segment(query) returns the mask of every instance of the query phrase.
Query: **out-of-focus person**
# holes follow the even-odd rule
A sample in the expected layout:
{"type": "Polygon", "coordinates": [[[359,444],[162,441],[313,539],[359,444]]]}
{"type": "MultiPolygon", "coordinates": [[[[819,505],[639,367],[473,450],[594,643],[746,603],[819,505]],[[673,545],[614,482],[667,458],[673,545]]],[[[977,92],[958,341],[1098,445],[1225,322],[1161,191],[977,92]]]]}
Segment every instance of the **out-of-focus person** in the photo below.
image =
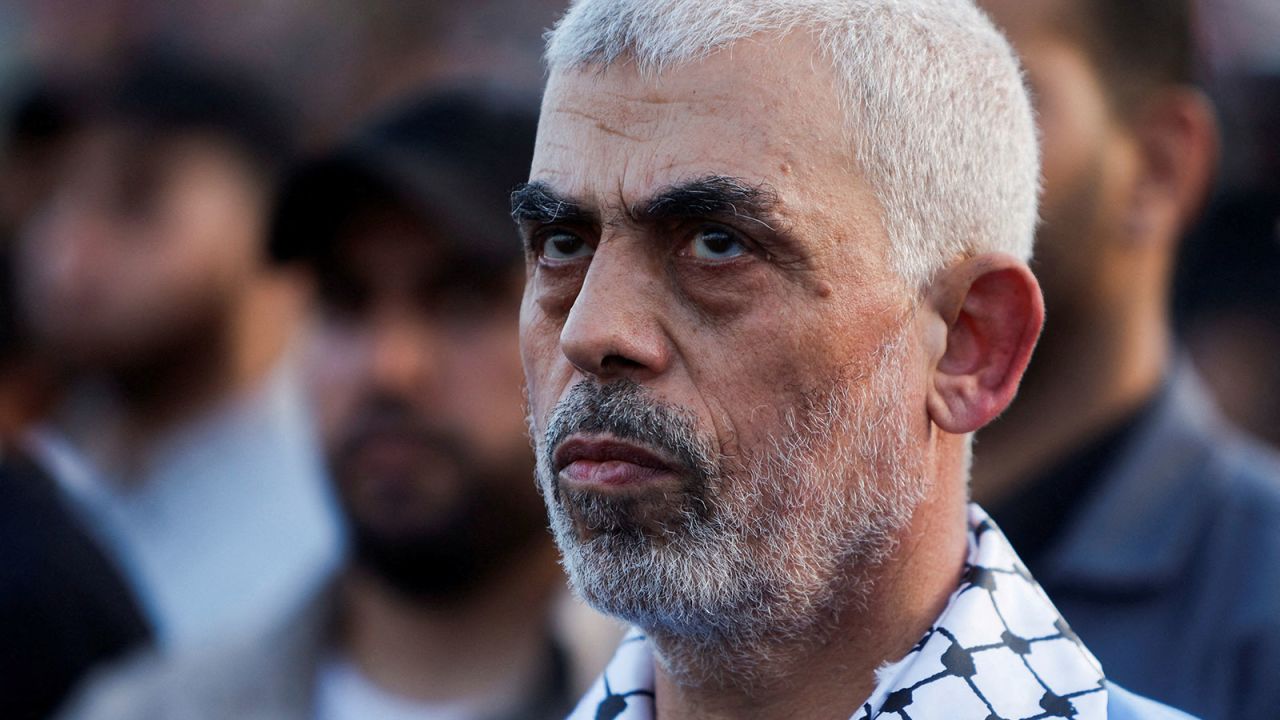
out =
{"type": "Polygon", "coordinates": [[[1218,142],[1213,110],[1192,84],[1192,15],[1187,1],[982,0],[1022,56],[1037,105],[1042,136],[1045,186],[1035,268],[1045,290],[1047,320],[1043,337],[1014,405],[979,436],[975,451],[973,496],[988,506],[1033,572],[1114,678],[1132,689],[1207,718],[1274,718],[1280,701],[1280,469],[1276,459],[1223,421],[1170,334],[1170,282],[1181,235],[1196,218],[1212,184],[1218,142]]]}
{"type": "Polygon", "coordinates": [[[68,125],[56,102],[40,88],[32,88],[14,105],[0,152],[0,289],[0,700],[4,717],[16,720],[42,720],[51,714],[85,674],[95,666],[118,657],[148,640],[148,627],[120,573],[86,531],[47,470],[33,460],[23,446],[22,433],[48,403],[57,387],[56,371],[30,358],[13,295],[12,231],[42,191],[44,170],[56,166],[68,125]]]}
{"type": "Polygon", "coordinates": [[[66,90],[75,124],[48,189],[19,230],[14,262],[17,291],[34,350],[70,367],[75,381],[47,421],[24,438],[33,457],[51,472],[89,530],[122,571],[160,645],[179,648],[261,626],[295,606],[329,576],[341,555],[341,536],[290,348],[306,300],[303,282],[271,267],[267,252],[267,227],[274,185],[292,150],[292,129],[288,111],[249,77],[167,53],[148,52],[99,80],[66,90]]]}
{"type": "Polygon", "coordinates": [[[6,446],[0,457],[0,703],[5,718],[12,720],[45,720],[93,669],[119,658],[150,640],[150,631],[142,612],[119,570],[84,527],[45,468],[12,446],[6,446]]]}
{"type": "Polygon", "coordinates": [[[60,367],[55,358],[36,358],[31,351],[16,297],[15,238],[24,222],[49,194],[55,173],[66,155],[67,138],[76,123],[64,96],[47,81],[31,82],[14,96],[6,108],[0,140],[0,441],[10,453],[19,451],[17,445],[23,430],[45,413],[55,397],[60,381],[60,367]]]}
{"type": "Polygon", "coordinates": [[[1174,285],[1174,317],[1180,338],[1225,415],[1273,445],[1280,446],[1280,269],[1280,41],[1280,4],[1269,0],[1198,0],[1197,28],[1206,67],[1204,80],[1217,108],[1224,139],[1222,169],[1214,198],[1200,224],[1185,240],[1174,285]]]}
{"type": "Polygon", "coordinates": [[[272,241],[278,259],[310,268],[318,293],[318,315],[307,364],[330,470],[351,537],[352,557],[344,575],[306,610],[261,638],[194,657],[169,668],[148,658],[89,689],[71,718],[245,718],[529,720],[561,718],[609,652],[588,643],[604,622],[567,603],[567,592],[532,479],[533,461],[525,431],[517,324],[525,256],[502,208],[511,189],[526,176],[533,147],[536,101],[458,91],[419,96],[331,153],[303,165],[285,187],[272,241]]]}

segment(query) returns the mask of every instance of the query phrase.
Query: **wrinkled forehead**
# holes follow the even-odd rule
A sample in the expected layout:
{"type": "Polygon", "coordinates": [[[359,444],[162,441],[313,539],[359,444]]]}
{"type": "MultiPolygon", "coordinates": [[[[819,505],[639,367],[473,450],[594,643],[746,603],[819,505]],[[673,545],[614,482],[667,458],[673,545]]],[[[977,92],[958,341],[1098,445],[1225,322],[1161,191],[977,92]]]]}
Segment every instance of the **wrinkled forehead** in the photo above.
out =
{"type": "Polygon", "coordinates": [[[784,203],[838,175],[853,173],[852,155],[831,65],[818,56],[808,36],[740,41],[703,58],[652,74],[642,74],[625,58],[605,68],[590,66],[553,70],[545,93],[531,178],[592,204],[637,203],[658,189],[695,177],[726,176],[774,188],[784,203]]]}

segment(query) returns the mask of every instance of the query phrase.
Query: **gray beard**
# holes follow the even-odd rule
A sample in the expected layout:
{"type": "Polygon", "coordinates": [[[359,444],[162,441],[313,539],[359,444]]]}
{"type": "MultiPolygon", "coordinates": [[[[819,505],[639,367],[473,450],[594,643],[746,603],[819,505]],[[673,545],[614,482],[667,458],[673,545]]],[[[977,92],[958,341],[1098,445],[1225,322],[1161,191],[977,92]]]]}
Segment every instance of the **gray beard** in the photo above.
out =
{"type": "Polygon", "coordinates": [[[653,401],[641,387],[626,380],[602,386],[587,382],[576,385],[554,411],[537,450],[537,475],[571,586],[592,607],[636,625],[648,633],[664,671],[680,684],[752,686],[785,678],[796,657],[828,642],[842,614],[864,607],[873,589],[872,571],[890,555],[927,486],[907,426],[900,335],[882,349],[870,371],[857,378],[839,377],[824,390],[807,394],[784,413],[782,428],[761,451],[737,460],[719,455],[712,440],[699,437],[686,413],[653,401]],[[676,512],[657,528],[628,523],[629,507],[613,499],[562,490],[552,470],[552,453],[561,439],[578,431],[602,431],[662,449],[690,467],[676,512]],[[573,516],[595,532],[583,540],[573,516]]]}

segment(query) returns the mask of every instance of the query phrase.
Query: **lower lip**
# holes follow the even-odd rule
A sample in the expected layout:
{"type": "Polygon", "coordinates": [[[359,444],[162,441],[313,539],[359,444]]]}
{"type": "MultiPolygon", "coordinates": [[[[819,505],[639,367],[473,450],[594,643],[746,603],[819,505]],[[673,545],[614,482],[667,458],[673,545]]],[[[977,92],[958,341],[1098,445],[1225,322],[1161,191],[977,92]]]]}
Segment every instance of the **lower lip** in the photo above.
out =
{"type": "Polygon", "coordinates": [[[638,465],[623,461],[601,461],[579,460],[569,464],[561,470],[562,477],[571,484],[584,487],[621,487],[646,484],[671,475],[669,470],[638,465]]]}

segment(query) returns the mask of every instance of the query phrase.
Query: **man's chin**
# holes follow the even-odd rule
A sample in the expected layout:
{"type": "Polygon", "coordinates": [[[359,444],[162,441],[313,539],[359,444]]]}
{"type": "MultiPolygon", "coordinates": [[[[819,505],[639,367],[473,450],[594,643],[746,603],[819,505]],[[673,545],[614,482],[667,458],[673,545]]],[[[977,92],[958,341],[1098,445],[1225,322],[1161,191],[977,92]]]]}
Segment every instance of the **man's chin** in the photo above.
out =
{"type": "Polygon", "coordinates": [[[444,559],[426,559],[419,557],[400,559],[381,554],[361,553],[357,551],[356,568],[367,576],[375,579],[398,595],[414,602],[432,605],[448,605],[469,598],[486,575],[478,568],[459,558],[444,559]]]}
{"type": "Polygon", "coordinates": [[[343,481],[343,507],[351,537],[354,562],[406,597],[438,603],[465,598],[509,567],[513,559],[529,553],[538,543],[546,543],[545,516],[533,497],[521,500],[515,488],[505,495],[497,490],[509,483],[475,477],[430,481],[420,475],[404,483],[375,477],[347,478],[343,481]]]}
{"type": "Polygon", "coordinates": [[[560,492],[561,511],[571,522],[578,540],[584,542],[603,536],[625,538],[633,542],[647,541],[661,544],[680,534],[687,532],[691,521],[699,515],[696,509],[699,505],[683,492],[631,493],[602,493],[586,490],[562,488],[560,492]]]}
{"type": "Polygon", "coordinates": [[[767,591],[761,588],[758,575],[740,554],[729,551],[719,557],[709,557],[721,543],[701,543],[683,535],[660,542],[640,532],[600,534],[584,539],[557,534],[565,566],[573,592],[593,609],[653,633],[686,638],[727,637],[754,628],[750,610],[763,604],[767,591]]]}
{"type": "Polygon", "coordinates": [[[351,529],[354,563],[360,570],[408,599],[433,604],[446,604],[468,598],[525,545],[496,537],[477,528],[467,528],[463,522],[445,523],[415,523],[397,519],[393,522],[382,521],[374,527],[363,525],[351,529]],[[417,527],[435,527],[433,531],[413,530],[417,527]]]}

